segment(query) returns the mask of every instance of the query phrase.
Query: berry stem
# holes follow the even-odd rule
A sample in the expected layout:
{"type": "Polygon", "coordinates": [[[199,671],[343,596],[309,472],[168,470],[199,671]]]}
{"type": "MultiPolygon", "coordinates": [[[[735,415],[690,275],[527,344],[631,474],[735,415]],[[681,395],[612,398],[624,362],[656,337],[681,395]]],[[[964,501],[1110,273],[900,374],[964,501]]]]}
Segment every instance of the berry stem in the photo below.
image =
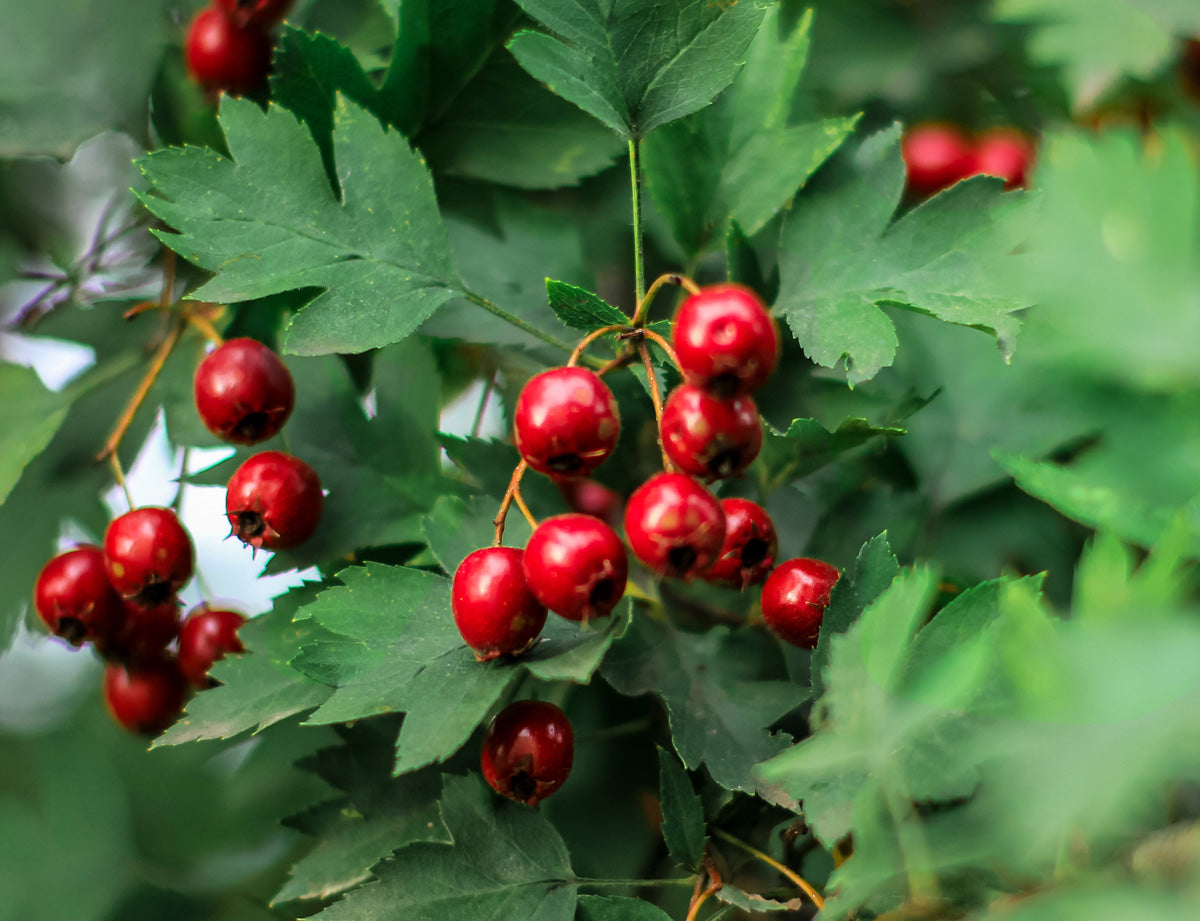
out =
{"type": "Polygon", "coordinates": [[[549,345],[568,353],[573,352],[573,346],[568,342],[541,330],[524,320],[510,313],[482,296],[470,291],[462,291],[463,295],[466,299],[532,336],[549,345]]]}
{"type": "Polygon", "coordinates": [[[700,293],[700,287],[687,275],[676,273],[668,273],[658,277],[651,285],[644,295],[639,301],[631,325],[640,327],[644,325],[649,306],[659,289],[665,285],[670,284],[683,287],[691,294],[696,294],[700,293]]]}
{"type": "Polygon", "coordinates": [[[174,325],[156,351],[149,368],[131,398],[96,460],[101,461],[115,455],[125,434],[163,367],[167,359],[178,343],[187,326],[187,319],[181,316],[174,325]]]}
{"type": "Polygon", "coordinates": [[[520,481],[527,468],[527,463],[523,458],[516,466],[509,484],[493,523],[495,527],[493,546],[497,547],[502,546],[506,518],[515,496],[519,490],[520,481]]]}
{"type": "Polygon", "coordinates": [[[719,882],[713,882],[698,895],[691,903],[685,921],[695,921],[698,915],[699,910],[704,903],[706,901],[723,887],[719,882]]]}
{"type": "Polygon", "coordinates": [[[822,896],[807,882],[795,872],[769,855],[723,830],[718,828],[713,828],[712,833],[717,837],[739,848],[772,867],[787,878],[811,899],[819,911],[824,909],[825,902],[822,896]]]}
{"type": "Polygon", "coordinates": [[[678,356],[673,348],[667,340],[659,334],[649,329],[644,329],[643,332],[645,337],[656,343],[666,354],[669,359],[678,370],[680,367],[678,356]]]}
{"type": "Polygon", "coordinates": [[[536,529],[538,525],[538,521],[532,514],[524,500],[520,488],[519,481],[512,492],[514,502],[532,528],[536,529]]]}
{"type": "Polygon", "coordinates": [[[126,482],[122,466],[115,450],[107,456],[113,471],[115,480],[121,489],[123,493],[130,510],[132,510],[136,507],[130,491],[126,482]]]}
{"type": "Polygon", "coordinates": [[[657,378],[649,354],[649,350],[644,341],[639,340],[637,346],[647,378],[651,397],[655,412],[657,437],[661,452],[664,470],[668,472],[676,472],[676,468],[667,453],[663,442],[661,430],[662,426],[663,402],[657,378]]]}
{"type": "Polygon", "coordinates": [[[585,336],[575,348],[568,359],[567,366],[572,367],[577,365],[587,347],[598,338],[609,333],[623,330],[627,328],[624,324],[617,324],[603,327],[593,331],[585,336]]]}
{"type": "Polygon", "coordinates": [[[639,309],[646,296],[644,270],[644,246],[642,220],[642,182],[639,145],[637,140],[631,138],[628,143],[632,197],[632,215],[634,246],[635,288],[639,309]]]}
{"type": "Polygon", "coordinates": [[[219,347],[223,344],[225,340],[208,319],[195,312],[194,310],[188,309],[185,314],[189,323],[199,331],[215,346],[219,347]]]}

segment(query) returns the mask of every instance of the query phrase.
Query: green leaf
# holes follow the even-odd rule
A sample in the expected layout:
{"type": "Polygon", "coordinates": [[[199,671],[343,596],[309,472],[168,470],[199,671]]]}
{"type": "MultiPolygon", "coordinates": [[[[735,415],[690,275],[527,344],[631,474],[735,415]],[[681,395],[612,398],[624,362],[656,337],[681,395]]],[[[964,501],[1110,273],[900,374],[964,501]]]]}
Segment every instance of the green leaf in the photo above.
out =
{"type": "Polygon", "coordinates": [[[615,325],[627,325],[632,321],[621,310],[610,305],[597,295],[584,289],[547,278],[546,289],[550,306],[560,321],[569,327],[587,333],[603,327],[615,325]]]}
{"type": "Polygon", "coordinates": [[[660,775],[660,800],[663,817],[661,829],[664,841],[676,864],[690,871],[698,866],[703,855],[707,837],[705,831],[706,826],[702,802],[693,789],[691,781],[686,772],[673,755],[659,746],[658,755],[660,775]]]}
{"type": "Polygon", "coordinates": [[[876,437],[905,435],[906,429],[894,426],[874,426],[861,418],[849,418],[842,421],[832,433],[814,419],[794,419],[785,432],[778,432],[768,424],[764,428],[764,443],[760,454],[765,493],[771,492],[788,482],[808,475],[836,459],[841,454],[854,449],[876,437]]]}
{"type": "Polygon", "coordinates": [[[608,7],[592,0],[519,0],[522,8],[554,34],[520,31],[508,46],[523,67],[555,92],[594,116],[624,139],[642,138],[656,127],[690,114],[707,104],[730,83],[742,65],[742,57],[762,19],[767,5],[763,0],[738,0],[726,6],[710,6],[691,0],[622,0],[608,7]]]}
{"type": "Polygon", "coordinates": [[[602,675],[620,694],[637,695],[654,691],[668,707],[673,745],[686,767],[696,770],[704,763],[715,781],[731,790],[753,790],[752,767],[788,745],[786,734],[769,732],[766,727],[802,703],[807,694],[792,683],[771,677],[780,669],[776,644],[757,632],[716,627],[703,634],[688,633],[646,617],[638,617],[625,637],[611,650],[602,667],[602,675]]]}
{"type": "Polygon", "coordinates": [[[282,108],[270,107],[265,114],[252,102],[226,98],[220,119],[233,159],[193,147],[155,152],[138,162],[152,189],[141,198],[150,210],[178,232],[160,234],[163,241],[189,260],[220,274],[192,293],[195,298],[222,302],[239,301],[304,287],[325,289],[289,323],[286,348],[295,355],[363,351],[401,340],[460,290],[427,168],[399,134],[387,132],[366,112],[340,96],[334,118],[334,154],[341,187],[340,201],[330,189],[317,150],[303,125],[282,108]]]}
{"type": "Polygon", "coordinates": [[[791,125],[788,118],[806,56],[811,15],[805,15],[790,33],[784,33],[777,6],[770,10],[750,47],[747,64],[730,89],[714,105],[647,138],[644,157],[647,188],[670,224],[674,236],[690,258],[702,254],[714,239],[720,240],[730,219],[752,237],[783,208],[812,173],[836,150],[853,129],[858,117],[791,125]]]}
{"type": "Polygon", "coordinates": [[[842,164],[839,180],[797,203],[784,227],[780,255],[782,286],[774,309],[784,316],[807,355],[818,364],[834,368],[844,357],[851,385],[867,380],[893,361],[897,341],[895,328],[881,306],[891,304],[994,334],[1008,353],[1018,324],[1012,313],[1029,303],[1013,290],[1017,261],[1012,253],[1026,235],[1024,197],[1020,192],[1003,193],[999,181],[980,177],[962,182],[891,223],[903,189],[904,174],[898,126],[869,137],[842,164]]]}
{"type": "Polygon", "coordinates": [[[806,906],[805,898],[797,897],[784,902],[747,892],[733,885],[727,884],[715,893],[718,900],[746,912],[800,911],[806,906]]]}
{"type": "Polygon", "coordinates": [[[586,627],[551,615],[535,647],[520,658],[520,663],[531,673],[544,681],[571,681],[581,684],[588,684],[613,643],[625,634],[633,618],[632,600],[624,599],[606,620],[590,622],[586,627]]]}
{"type": "Polygon", "coordinates": [[[322,921],[356,921],[363,918],[415,921],[453,921],[478,919],[523,918],[532,921],[573,921],[577,897],[568,852],[554,828],[537,812],[494,796],[477,777],[446,776],[440,807],[443,820],[452,837],[454,844],[412,843],[375,868],[376,881],[364,885],[315,916],[322,921]]]}
{"type": "Polygon", "coordinates": [[[670,917],[661,908],[639,899],[613,896],[581,895],[578,897],[579,921],[667,921],[670,917]]]}
{"type": "Polygon", "coordinates": [[[1142,3],[1125,0],[997,0],[993,10],[999,22],[1027,24],[1026,49],[1033,63],[1058,67],[1076,110],[1090,110],[1125,78],[1152,81],[1177,52],[1177,40],[1200,33],[1200,14],[1189,4],[1170,5],[1159,1],[1142,3]]]}
{"type": "Polygon", "coordinates": [[[69,406],[69,393],[55,394],[45,388],[34,371],[18,365],[0,364],[0,393],[4,393],[4,401],[0,409],[0,504],[2,504],[18,481],[26,465],[44,450],[66,417],[69,406]]]}

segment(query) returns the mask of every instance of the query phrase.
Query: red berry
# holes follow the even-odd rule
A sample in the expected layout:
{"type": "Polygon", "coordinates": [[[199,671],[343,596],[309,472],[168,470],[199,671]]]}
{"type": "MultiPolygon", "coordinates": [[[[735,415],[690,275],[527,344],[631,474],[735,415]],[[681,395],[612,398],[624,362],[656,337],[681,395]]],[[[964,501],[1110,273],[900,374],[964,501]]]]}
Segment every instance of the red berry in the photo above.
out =
{"type": "Polygon", "coordinates": [[[452,588],[452,610],[455,622],[464,641],[474,652],[478,661],[487,661],[502,655],[518,655],[531,645],[545,624],[548,613],[526,584],[522,566],[523,552],[518,548],[490,547],[472,552],[459,566],[454,576],[452,588]]]}
{"type": "Polygon", "coordinates": [[[975,156],[975,172],[1006,179],[1005,189],[1011,189],[1025,186],[1034,158],[1034,145],[1026,135],[1016,129],[1006,128],[996,128],[982,134],[977,141],[975,156]]]}
{"type": "Polygon", "coordinates": [[[526,583],[540,603],[566,619],[585,622],[592,618],[608,616],[623,596],[628,574],[628,562],[624,545],[613,529],[595,517],[573,513],[555,516],[544,520],[534,531],[525,548],[522,565],[526,583]]]}
{"type": "Polygon", "coordinates": [[[703,577],[708,582],[725,587],[742,589],[765,580],[774,565],[778,549],[776,532],[770,517],[760,505],[742,498],[728,498],[720,501],[726,523],[725,539],[718,557],[703,577]]]}
{"type": "Polygon", "coordinates": [[[109,631],[97,638],[96,645],[100,654],[110,661],[126,663],[135,663],[159,659],[169,644],[179,635],[181,623],[178,600],[173,597],[156,606],[146,607],[130,602],[123,603],[121,615],[109,631]]]}
{"type": "Polygon", "coordinates": [[[763,618],[770,629],[784,641],[803,648],[811,649],[816,646],[823,617],[833,587],[840,575],[837,569],[823,561],[807,558],[796,558],[782,563],[772,572],[763,586],[761,600],[763,618]]]}
{"type": "Polygon", "coordinates": [[[189,73],[199,83],[210,90],[224,90],[234,94],[253,92],[265,83],[270,65],[271,41],[264,31],[256,27],[242,28],[218,8],[210,7],[199,12],[190,25],[186,39],[186,60],[189,73]]]}
{"type": "Polygon", "coordinates": [[[55,557],[45,564],[35,584],[34,601],[36,610],[51,632],[78,646],[103,634],[120,615],[121,600],[110,584],[105,571],[103,550],[95,545],[82,545],[55,557]]]}
{"type": "Polygon", "coordinates": [[[211,608],[205,603],[189,612],[180,634],[178,659],[179,667],[192,685],[204,688],[216,684],[207,675],[214,663],[230,652],[241,653],[245,648],[236,632],[246,620],[242,615],[231,611],[211,608]]]}
{"type": "Polygon", "coordinates": [[[131,668],[118,664],[111,664],[106,667],[103,680],[104,695],[110,713],[116,721],[129,730],[155,736],[172,723],[180,713],[187,691],[187,682],[175,659],[165,658],[131,668]]]}
{"type": "Polygon", "coordinates": [[[262,28],[270,27],[284,18],[293,4],[293,0],[216,0],[216,5],[223,9],[228,17],[242,27],[253,25],[262,28]]]}
{"type": "Polygon", "coordinates": [[[766,382],[774,368],[779,355],[779,333],[774,320],[759,297],[750,289],[737,284],[728,283],[710,286],[687,298],[680,305],[674,317],[673,343],[686,382],[702,387],[723,398],[746,394],[758,389],[766,382]]]}
{"type": "Polygon", "coordinates": [[[955,126],[935,123],[926,123],[911,128],[902,139],[901,149],[906,168],[908,190],[914,196],[920,198],[931,196],[976,172],[974,150],[970,140],[955,126]]]}
{"type": "Polygon", "coordinates": [[[706,479],[728,478],[740,474],[759,453],[762,443],[762,429],[756,405],[748,395],[723,401],[700,387],[684,384],[670,394],[663,411],[661,429],[664,448],[672,461],[685,472],[706,479]]]}
{"type": "Polygon", "coordinates": [[[556,791],[566,780],[573,764],[574,744],[573,728],[564,712],[552,703],[522,700],[511,704],[494,717],[485,732],[482,748],[481,766],[484,777],[492,788],[509,799],[529,805],[535,805],[556,791]]]}
{"type": "Polygon", "coordinates": [[[275,352],[253,339],[239,338],[225,342],[208,355],[198,367],[194,380],[194,395],[198,413],[209,431],[227,441],[243,444],[253,444],[269,439],[280,431],[293,409],[295,393],[291,374],[275,352]]]}
{"type": "Polygon", "coordinates": [[[582,476],[588,474],[612,453],[620,435],[620,418],[615,398],[607,386],[592,371],[578,367],[561,367],[542,372],[528,381],[518,397],[514,415],[515,442],[522,456],[533,469],[552,476],[582,476]]]}
{"type": "Polygon", "coordinates": [[[614,526],[620,521],[624,502],[620,494],[595,480],[584,478],[557,480],[561,492],[569,507],[575,512],[596,517],[614,526]]]}
{"type": "Polygon", "coordinates": [[[279,550],[298,546],[311,537],[320,522],[324,500],[319,478],[311,467],[294,456],[276,451],[265,451],[252,456],[237,469],[228,482],[226,499],[227,515],[233,533],[246,544],[258,549],[279,550]]]}
{"type": "Polygon", "coordinates": [[[653,571],[676,578],[689,579],[701,574],[717,557],[725,536],[725,520],[719,502],[704,486],[685,474],[661,473],[649,479],[631,495],[626,508],[625,527],[627,537],[636,556],[653,571]]]}
{"type": "Polygon", "coordinates": [[[104,539],[104,551],[106,571],[113,588],[124,598],[144,607],[154,607],[170,599],[192,574],[194,554],[190,538],[172,510],[158,507],[141,507],[122,515],[109,524],[104,539]]]}

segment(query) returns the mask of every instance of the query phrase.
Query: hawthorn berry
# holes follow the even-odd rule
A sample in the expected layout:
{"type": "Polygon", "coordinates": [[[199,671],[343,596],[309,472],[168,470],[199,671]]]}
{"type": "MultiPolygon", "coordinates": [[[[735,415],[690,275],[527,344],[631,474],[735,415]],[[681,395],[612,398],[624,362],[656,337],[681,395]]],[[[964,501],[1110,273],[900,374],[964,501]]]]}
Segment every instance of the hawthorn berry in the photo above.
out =
{"type": "Polygon", "coordinates": [[[271,53],[271,40],[260,27],[243,27],[229,17],[223,9],[209,6],[196,15],[189,28],[185,43],[186,62],[189,73],[195,80],[207,89],[238,94],[253,92],[265,83],[270,65],[271,53]]]}
{"type": "Polygon", "coordinates": [[[294,3],[294,0],[216,0],[216,5],[221,8],[230,19],[242,27],[256,26],[261,29],[273,26],[284,18],[294,3]]]}
{"type": "Polygon", "coordinates": [[[955,126],[938,123],[926,123],[914,126],[904,136],[901,142],[901,152],[906,168],[907,184],[910,194],[918,198],[928,197],[977,172],[975,162],[975,151],[969,138],[955,126]]]}
{"type": "Polygon", "coordinates": [[[554,793],[566,780],[573,764],[574,748],[574,734],[570,721],[560,708],[548,702],[521,700],[509,705],[494,717],[485,731],[482,748],[481,767],[483,775],[492,788],[509,799],[532,806],[554,793]]]}
{"type": "Polygon", "coordinates": [[[564,498],[572,511],[598,518],[614,526],[620,522],[624,500],[620,494],[595,480],[587,478],[573,478],[569,479],[559,479],[557,483],[564,498]]]}
{"type": "Polygon", "coordinates": [[[608,616],[624,594],[628,572],[628,562],[624,545],[614,530],[598,518],[583,514],[569,513],[548,518],[539,524],[528,541],[522,559],[525,582],[541,604],[568,620],[587,622],[591,618],[608,616]]]}
{"type": "Polygon", "coordinates": [[[689,579],[701,574],[718,557],[725,535],[725,519],[719,502],[705,487],[687,475],[678,473],[660,473],[650,478],[630,496],[625,513],[626,535],[636,556],[653,571],[676,578],[689,579]]]}
{"type": "Polygon", "coordinates": [[[502,655],[516,655],[527,649],[541,632],[547,617],[547,610],[527,586],[522,565],[523,550],[506,547],[490,547],[477,550],[466,557],[455,572],[452,585],[452,611],[456,625],[464,641],[474,652],[478,661],[488,661],[502,655]]]}
{"type": "Polygon", "coordinates": [[[706,582],[724,587],[742,589],[762,582],[772,570],[778,550],[778,541],[773,523],[765,510],[758,504],[742,498],[725,498],[720,503],[725,516],[726,528],[724,541],[717,559],[703,576],[706,582]]]}
{"type": "Polygon", "coordinates": [[[540,373],[529,380],[518,397],[514,413],[514,433],[517,448],[530,467],[542,473],[557,477],[585,476],[612,454],[620,434],[620,418],[616,401],[611,391],[594,372],[581,367],[559,367],[540,373]]]}
{"type": "Polygon", "coordinates": [[[816,646],[824,613],[830,599],[830,593],[840,575],[837,569],[826,562],[809,558],[796,558],[780,564],[767,579],[762,588],[761,603],[763,618],[767,625],[780,639],[802,648],[811,649],[816,646]]]}
{"type": "Polygon", "coordinates": [[[663,445],[672,462],[684,471],[695,476],[708,479],[728,478],[740,474],[759,453],[762,443],[762,430],[756,403],[748,396],[722,400],[698,386],[685,384],[675,389],[668,398],[663,410],[661,425],[663,445]]]}
{"type": "Polygon", "coordinates": [[[175,660],[168,657],[130,667],[116,663],[106,666],[103,679],[103,690],[108,709],[113,718],[126,729],[148,735],[157,735],[173,722],[181,711],[187,692],[187,681],[175,660]]]}
{"type": "Polygon", "coordinates": [[[179,636],[181,623],[179,603],[173,596],[162,603],[149,607],[126,601],[122,605],[121,615],[107,632],[98,636],[96,642],[97,649],[103,657],[110,661],[125,663],[136,663],[158,659],[169,644],[179,636]]]}
{"type": "Polygon", "coordinates": [[[681,371],[688,383],[704,388],[721,398],[744,395],[760,388],[772,373],[779,356],[779,335],[776,323],[757,294],[742,285],[727,283],[707,287],[685,299],[676,311],[672,336],[681,371]]]}
{"type": "Polygon", "coordinates": [[[1034,144],[1024,133],[1012,128],[996,128],[983,133],[976,141],[974,172],[1005,179],[1005,189],[1024,187],[1034,159],[1034,144]]]}
{"type": "Polygon", "coordinates": [[[216,683],[208,677],[208,672],[215,662],[232,652],[243,652],[245,647],[236,633],[246,619],[241,614],[228,610],[211,608],[205,603],[190,611],[183,625],[179,638],[178,661],[180,669],[191,684],[201,688],[211,687],[216,683]]]}
{"type": "Polygon", "coordinates": [[[143,607],[155,607],[172,598],[176,591],[192,576],[194,555],[191,539],[172,510],[158,507],[142,507],[130,511],[112,521],[106,531],[103,544],[106,570],[111,586],[125,599],[143,607]]]}
{"type": "Polygon", "coordinates": [[[239,338],[227,341],[207,355],[197,369],[194,379],[194,398],[199,415],[210,432],[227,441],[243,444],[254,444],[270,438],[279,432],[292,412],[295,396],[293,379],[286,366],[274,351],[253,339],[239,338]]]}
{"type": "Polygon", "coordinates": [[[305,542],[315,531],[321,519],[324,499],[318,475],[309,465],[292,455],[275,451],[265,451],[253,455],[236,470],[228,482],[226,500],[227,516],[233,532],[243,543],[258,549],[276,550],[292,548],[305,542]]]}
{"type": "Polygon", "coordinates": [[[76,647],[107,631],[113,621],[119,618],[121,601],[109,582],[105,569],[103,550],[95,545],[82,545],[52,558],[41,570],[34,588],[34,605],[39,615],[51,632],[76,647]]]}

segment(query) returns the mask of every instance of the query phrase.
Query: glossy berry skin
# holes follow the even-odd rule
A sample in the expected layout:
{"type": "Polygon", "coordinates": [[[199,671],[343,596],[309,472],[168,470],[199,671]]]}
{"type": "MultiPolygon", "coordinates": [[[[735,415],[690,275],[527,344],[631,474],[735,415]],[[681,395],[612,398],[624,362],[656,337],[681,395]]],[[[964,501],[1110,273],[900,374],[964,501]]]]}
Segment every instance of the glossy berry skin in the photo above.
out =
{"type": "Polygon", "coordinates": [[[163,603],[148,607],[124,601],[120,618],[108,632],[98,637],[96,641],[96,648],[104,658],[112,662],[137,663],[160,659],[167,646],[179,636],[181,624],[179,604],[174,596],[163,603]]]}
{"type": "Polygon", "coordinates": [[[257,27],[242,28],[217,7],[209,7],[199,12],[190,25],[185,42],[185,53],[188,73],[206,89],[241,94],[252,92],[265,84],[271,60],[271,41],[264,31],[257,27]]]}
{"type": "Polygon", "coordinates": [[[104,695],[108,709],[114,719],[128,730],[148,735],[158,735],[179,716],[188,690],[187,681],[174,658],[164,658],[129,668],[116,663],[106,666],[103,679],[104,695]]]}
{"type": "Polygon", "coordinates": [[[686,473],[708,480],[737,476],[754,460],[762,446],[762,428],[756,405],[751,397],[737,397],[727,400],[719,399],[700,387],[685,384],[675,389],[669,396],[663,411],[661,429],[663,445],[672,462],[686,473]]]}
{"type": "Polygon", "coordinates": [[[613,452],[620,434],[620,418],[616,401],[611,391],[593,371],[578,367],[560,367],[540,373],[529,380],[519,395],[514,412],[514,433],[517,448],[530,467],[539,472],[556,477],[586,476],[613,452]]]}
{"type": "Polygon", "coordinates": [[[608,616],[624,594],[628,573],[628,560],[624,545],[614,530],[598,518],[578,513],[570,513],[544,519],[534,531],[525,548],[522,563],[526,583],[540,603],[566,619],[585,622],[593,618],[608,616]]]}
{"type": "Polygon", "coordinates": [[[706,287],[685,299],[676,311],[672,335],[681,370],[687,382],[708,390],[721,399],[752,393],[767,381],[777,362],[779,354],[779,335],[776,323],[757,294],[750,289],[733,282],[706,287]]]}
{"type": "Polygon", "coordinates": [[[573,728],[564,712],[552,703],[522,700],[511,704],[494,717],[485,732],[482,748],[481,767],[483,775],[492,788],[509,799],[532,806],[554,793],[566,780],[573,764],[574,746],[573,728]]]}
{"type": "Polygon", "coordinates": [[[236,612],[200,605],[189,613],[180,631],[178,654],[178,663],[181,670],[191,684],[200,688],[212,687],[215,683],[208,676],[208,672],[216,661],[224,657],[226,653],[241,653],[245,648],[236,632],[245,621],[244,617],[236,612]]]}
{"type": "Polygon", "coordinates": [[[717,559],[703,576],[706,582],[724,587],[742,589],[761,583],[773,568],[778,551],[778,542],[774,525],[766,511],[758,504],[742,498],[721,499],[721,507],[725,515],[726,527],[725,539],[717,559]]]}
{"type": "Polygon", "coordinates": [[[985,132],[978,138],[975,153],[975,172],[1004,179],[1006,189],[1025,187],[1033,164],[1035,152],[1033,142],[1019,130],[1008,128],[997,128],[985,132]]]}
{"type": "Polygon", "coordinates": [[[488,661],[502,655],[515,655],[527,650],[541,631],[547,618],[547,610],[526,585],[522,564],[523,551],[517,548],[491,547],[474,551],[462,562],[455,573],[452,586],[452,610],[455,622],[464,641],[474,652],[478,661],[488,661]]]}
{"type": "Polygon", "coordinates": [[[293,5],[293,0],[216,0],[215,5],[223,10],[226,16],[241,27],[253,26],[264,29],[274,25],[283,19],[293,5]]]}
{"type": "Polygon", "coordinates": [[[906,167],[907,187],[911,196],[918,198],[928,197],[976,173],[974,149],[970,139],[954,126],[936,123],[928,123],[915,126],[906,133],[901,142],[901,151],[906,167]]]}
{"type": "Polygon", "coordinates": [[[194,379],[194,397],[198,413],[209,431],[226,441],[242,444],[254,444],[270,438],[278,433],[292,412],[295,399],[294,383],[290,372],[275,352],[253,339],[239,338],[227,341],[206,356],[197,369],[194,379]]]}
{"type": "Polygon", "coordinates": [[[103,544],[106,570],[111,585],[123,598],[143,607],[154,607],[172,598],[176,592],[193,574],[194,553],[191,539],[172,510],[158,507],[141,507],[114,519],[107,528],[103,544]]]}
{"type": "Polygon", "coordinates": [[[661,473],[649,479],[631,495],[626,507],[625,522],[626,536],[636,556],[650,569],[663,575],[689,580],[703,573],[719,554],[725,536],[725,519],[718,500],[702,485],[687,475],[676,473],[661,473]]]}
{"type": "Polygon", "coordinates": [[[257,549],[278,550],[296,547],[310,538],[320,522],[324,500],[319,477],[309,465],[292,455],[275,451],[265,451],[252,456],[237,469],[228,482],[226,499],[227,515],[233,534],[245,543],[257,549]]]}
{"type": "Polygon", "coordinates": [[[38,577],[34,591],[34,607],[51,632],[76,647],[105,633],[120,616],[121,600],[109,583],[105,569],[103,550],[95,545],[83,545],[58,555],[45,564],[38,577]]]}
{"type": "Polygon", "coordinates": [[[763,585],[761,600],[763,618],[767,625],[780,639],[802,648],[811,649],[816,646],[823,617],[832,589],[840,575],[836,568],[822,561],[809,558],[796,558],[782,563],[774,570],[763,585]]]}
{"type": "Polygon", "coordinates": [[[617,526],[621,520],[624,500],[620,494],[595,480],[586,478],[562,479],[557,481],[561,493],[572,511],[598,518],[613,526],[617,526]]]}

